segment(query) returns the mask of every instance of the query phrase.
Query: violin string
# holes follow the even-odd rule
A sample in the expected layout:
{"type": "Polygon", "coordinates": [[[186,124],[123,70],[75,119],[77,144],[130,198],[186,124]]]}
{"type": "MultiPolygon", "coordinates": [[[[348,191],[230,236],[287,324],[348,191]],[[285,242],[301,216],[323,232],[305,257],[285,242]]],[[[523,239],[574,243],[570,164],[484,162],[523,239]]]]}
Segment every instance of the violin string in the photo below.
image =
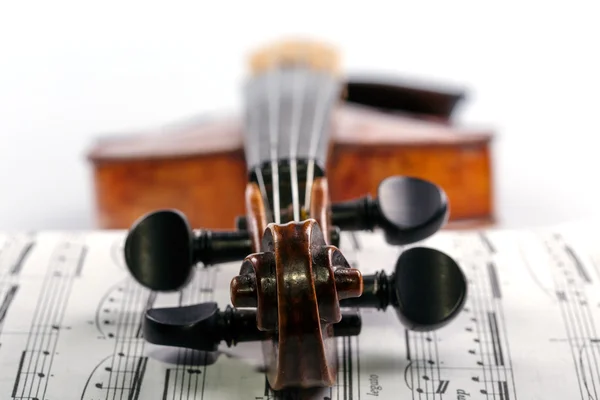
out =
{"type": "Polygon", "coordinates": [[[278,224],[280,223],[280,204],[279,181],[279,175],[277,155],[277,149],[278,145],[277,140],[278,134],[279,120],[278,116],[279,108],[278,98],[280,89],[278,85],[280,80],[279,73],[279,69],[275,69],[272,75],[269,75],[268,79],[270,84],[268,88],[269,112],[270,151],[272,178],[273,204],[274,222],[278,224]]]}
{"type": "MultiPolygon", "coordinates": [[[[250,104],[259,104],[256,100],[253,88],[257,85],[251,84],[248,89],[250,93],[251,100],[247,106],[247,125],[249,142],[249,146],[253,146],[253,150],[255,154],[254,160],[260,160],[260,135],[261,131],[260,123],[260,119],[257,114],[259,110],[250,108],[250,104]]],[[[272,220],[272,217],[269,205],[269,201],[263,175],[260,163],[253,168],[258,182],[259,188],[267,214],[267,219],[272,220]]]]}
{"type": "Polygon", "coordinates": [[[314,160],[311,158],[309,158],[307,166],[307,172],[305,189],[305,202],[304,206],[305,210],[309,210],[310,201],[312,186],[314,178],[314,160]]]}
{"type": "Polygon", "coordinates": [[[301,121],[300,116],[302,114],[303,98],[304,91],[301,83],[301,79],[303,76],[301,69],[296,69],[294,75],[294,91],[291,126],[290,149],[290,171],[293,209],[294,221],[300,221],[300,217],[299,180],[297,169],[297,151],[299,146],[300,130],[301,121]]]}
{"type": "Polygon", "coordinates": [[[315,110],[311,132],[309,146],[309,153],[307,169],[305,200],[305,209],[309,210],[310,205],[312,188],[314,181],[314,174],[316,154],[318,149],[319,135],[322,131],[322,127],[326,116],[326,101],[328,97],[326,89],[328,85],[319,84],[317,90],[317,97],[315,103],[315,110]]]}

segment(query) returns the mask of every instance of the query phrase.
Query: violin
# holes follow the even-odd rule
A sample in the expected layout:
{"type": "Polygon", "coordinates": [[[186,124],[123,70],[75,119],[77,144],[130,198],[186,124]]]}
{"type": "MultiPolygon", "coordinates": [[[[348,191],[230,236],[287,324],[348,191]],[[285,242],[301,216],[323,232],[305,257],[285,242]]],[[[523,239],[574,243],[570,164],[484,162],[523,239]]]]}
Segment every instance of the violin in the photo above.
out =
{"type": "MultiPolygon", "coordinates": [[[[256,50],[250,60],[251,71],[244,88],[244,144],[247,182],[244,194],[245,213],[238,218],[236,230],[192,229],[187,216],[178,209],[160,209],[144,214],[134,222],[127,234],[124,251],[127,268],[137,282],[153,291],[177,291],[186,286],[195,268],[208,268],[219,263],[240,262],[239,272],[230,281],[230,304],[221,310],[216,303],[202,303],[183,307],[153,308],[144,312],[143,331],[145,340],[160,345],[216,352],[221,345],[234,346],[239,343],[252,341],[261,344],[268,383],[272,389],[328,387],[336,383],[337,363],[336,338],[361,334],[361,308],[394,309],[401,324],[409,330],[428,331],[445,326],[461,311],[467,297],[467,282],[459,265],[448,255],[434,248],[411,246],[400,254],[392,274],[382,272],[367,276],[350,266],[339,246],[340,234],[350,231],[381,231],[388,245],[399,246],[414,244],[434,234],[448,221],[449,201],[443,188],[429,181],[409,176],[390,176],[380,182],[376,197],[365,196],[339,203],[332,203],[329,194],[330,179],[326,169],[330,139],[332,111],[344,92],[340,77],[338,56],[334,49],[322,43],[307,41],[284,41],[256,50]]],[[[236,192],[213,192],[215,198],[231,197],[236,192]]]]}
{"type": "MultiPolygon", "coordinates": [[[[453,120],[454,112],[467,95],[463,90],[373,74],[353,75],[338,76],[344,94],[328,113],[329,123],[326,164],[329,194],[332,202],[343,202],[368,194],[376,196],[380,181],[391,175],[408,175],[430,181],[443,187],[452,205],[445,228],[480,228],[494,223],[492,144],[494,134],[487,128],[462,126],[453,120]]],[[[233,229],[237,215],[245,214],[244,193],[248,176],[246,154],[244,147],[248,121],[240,114],[204,115],[134,134],[106,135],[97,139],[88,153],[92,169],[97,226],[104,229],[127,229],[142,214],[161,208],[176,208],[184,212],[192,225],[213,229],[233,229]],[[229,193],[216,197],[214,193],[229,193]]]]}

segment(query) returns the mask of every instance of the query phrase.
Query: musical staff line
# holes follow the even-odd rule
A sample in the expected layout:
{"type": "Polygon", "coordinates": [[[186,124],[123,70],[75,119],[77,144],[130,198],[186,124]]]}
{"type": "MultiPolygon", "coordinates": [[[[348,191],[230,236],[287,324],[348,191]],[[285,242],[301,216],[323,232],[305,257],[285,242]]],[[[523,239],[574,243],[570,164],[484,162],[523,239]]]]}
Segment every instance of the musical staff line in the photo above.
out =
{"type": "Polygon", "coordinates": [[[483,243],[485,247],[485,248],[489,254],[493,254],[496,253],[496,250],[489,238],[487,234],[484,232],[479,232],[479,237],[483,243]]]}
{"type": "Polygon", "coordinates": [[[482,293],[482,304],[484,308],[482,311],[482,317],[487,317],[488,322],[487,326],[488,330],[489,343],[492,347],[495,367],[487,366],[491,376],[495,373],[495,379],[492,379],[492,392],[491,394],[493,399],[509,400],[512,392],[512,396],[516,400],[516,390],[514,378],[514,374],[506,330],[506,323],[504,319],[504,311],[502,303],[502,297],[500,293],[500,283],[496,265],[493,258],[497,251],[493,245],[491,240],[488,235],[487,239],[489,246],[480,247],[474,251],[474,255],[479,253],[482,249],[483,257],[488,260],[488,275],[480,274],[479,277],[481,283],[482,293]],[[484,290],[486,287],[489,291],[484,290]]]}
{"type": "MultiPolygon", "coordinates": [[[[540,396],[591,400],[600,394],[600,333],[596,324],[600,307],[599,282],[590,258],[598,251],[576,236],[530,233],[515,238],[501,232],[486,234],[494,254],[476,233],[454,234],[433,244],[452,254],[462,267],[469,281],[469,296],[463,313],[449,326],[437,332],[404,332],[385,326],[387,352],[364,350],[365,342],[379,339],[381,325],[394,323],[363,311],[363,331],[359,337],[337,338],[339,374],[334,386],[307,398],[319,400],[371,399],[371,387],[381,387],[377,397],[384,399],[402,397],[425,400],[453,400],[461,397],[494,400],[517,400],[516,377],[520,398],[540,396]],[[535,312],[541,321],[529,331],[517,323],[535,312]],[[529,357],[546,360],[534,371],[530,371],[529,357]],[[531,291],[530,303],[520,308],[522,291],[531,291]],[[521,261],[530,263],[526,270],[521,261]]],[[[0,368],[4,373],[0,388],[4,398],[19,400],[71,398],[86,400],[137,400],[156,397],[168,400],[211,398],[220,393],[225,398],[248,398],[258,400],[301,397],[299,393],[275,394],[267,388],[264,374],[249,364],[234,371],[244,382],[222,391],[231,370],[231,359],[184,349],[172,349],[168,357],[164,349],[146,344],[141,327],[143,309],[157,303],[188,304],[215,299],[222,308],[227,300],[229,265],[201,269],[185,291],[166,295],[153,293],[136,286],[112,257],[122,236],[107,237],[105,233],[54,234],[37,236],[17,275],[10,274],[29,237],[5,235],[0,237],[0,368]],[[81,270],[77,266],[82,257],[85,265],[81,270]]],[[[386,253],[376,260],[377,241],[370,236],[341,234],[341,248],[350,264],[367,271],[396,259],[398,254],[386,253]]],[[[261,356],[259,344],[228,348],[227,355],[238,358],[261,356]]]]}
{"type": "Polygon", "coordinates": [[[81,251],[79,259],[78,258],[77,263],[75,271],[75,275],[76,277],[80,277],[85,263],[85,260],[88,250],[86,246],[84,246],[81,251]]]}
{"type": "Polygon", "coordinates": [[[16,235],[11,235],[6,238],[0,250],[0,276],[13,275],[19,275],[22,270],[25,263],[36,244],[34,234],[14,234],[16,235]]]}
{"type": "Polygon", "coordinates": [[[487,270],[489,277],[491,287],[494,298],[500,299],[502,297],[499,283],[498,278],[496,267],[494,262],[491,261],[487,263],[487,270]]]}
{"type": "Polygon", "coordinates": [[[564,249],[568,256],[571,260],[575,267],[579,275],[585,283],[592,283],[591,277],[582,263],[578,257],[570,246],[565,244],[564,249]]]}
{"type": "Polygon", "coordinates": [[[488,311],[488,317],[489,327],[491,334],[492,338],[494,359],[497,366],[504,366],[504,360],[501,343],[500,342],[500,336],[498,330],[498,324],[496,314],[488,311]]]}
{"type": "Polygon", "coordinates": [[[409,363],[405,372],[405,382],[412,394],[412,398],[421,400],[442,399],[446,396],[454,396],[465,389],[464,380],[461,387],[452,386],[456,377],[471,373],[470,393],[474,396],[473,388],[478,386],[477,393],[488,399],[516,400],[516,392],[502,306],[502,294],[498,269],[494,258],[498,251],[489,236],[480,234],[467,233],[455,235],[452,242],[453,254],[467,275],[469,286],[468,297],[463,311],[453,326],[463,326],[465,334],[452,350],[439,344],[443,341],[440,332],[405,332],[406,353],[409,363]],[[456,358],[456,350],[462,354],[468,354],[468,357],[456,358]],[[453,360],[446,359],[446,354],[453,354],[453,360]]]}
{"type": "Polygon", "coordinates": [[[75,277],[76,260],[80,257],[83,245],[74,237],[57,244],[44,278],[25,347],[16,374],[12,397],[14,399],[44,398],[49,382],[49,377],[56,352],[56,348],[61,329],[64,329],[62,322],[75,277]]]}
{"type": "MultiPolygon", "coordinates": [[[[207,354],[195,350],[181,348],[177,350],[176,366],[165,369],[162,400],[188,399],[203,399],[206,380],[206,374],[207,354]]],[[[192,281],[187,287],[180,291],[179,300],[179,306],[195,304],[214,300],[214,290],[207,290],[214,288],[216,284],[217,269],[201,269],[194,277],[192,281]]]]}
{"type": "Polygon", "coordinates": [[[4,320],[8,312],[8,310],[14,299],[18,290],[19,286],[20,285],[14,284],[9,287],[8,292],[6,292],[2,301],[0,304],[0,333],[2,332],[2,328],[4,320]]]}
{"type": "Polygon", "coordinates": [[[21,250],[16,260],[13,265],[10,269],[10,274],[12,275],[16,275],[20,273],[23,267],[25,261],[27,257],[30,253],[35,243],[33,242],[27,242],[21,250]]]}
{"type": "MultiPolygon", "coordinates": [[[[480,367],[483,374],[483,389],[480,389],[480,393],[485,394],[488,399],[492,396],[495,400],[495,395],[489,384],[495,382],[494,375],[494,371],[488,367],[493,364],[491,358],[492,352],[490,349],[491,340],[489,337],[489,332],[484,322],[487,311],[485,305],[486,288],[490,286],[481,286],[482,279],[479,271],[479,267],[481,262],[481,257],[479,260],[472,263],[473,279],[471,286],[470,296],[473,300],[472,310],[475,316],[473,321],[477,327],[476,335],[479,346],[480,359],[477,363],[480,367]]],[[[465,258],[471,255],[469,253],[465,258]]]]}
{"type": "Polygon", "coordinates": [[[591,343],[598,337],[586,293],[585,286],[591,284],[591,279],[584,266],[572,248],[560,234],[552,234],[539,237],[549,256],[556,296],[564,325],[574,365],[574,370],[579,386],[579,392],[582,399],[597,398],[600,393],[600,386],[599,349],[591,343]]]}
{"type": "Polygon", "coordinates": [[[111,287],[101,299],[96,310],[96,323],[98,331],[108,340],[114,341],[112,353],[104,359],[93,369],[83,390],[81,399],[121,399],[125,397],[129,400],[138,400],[148,361],[143,352],[145,343],[141,335],[142,311],[151,305],[156,298],[154,294],[136,283],[130,277],[125,280],[111,287]]]}
{"type": "MultiPolygon", "coordinates": [[[[0,251],[0,299],[2,299],[0,303],[0,339],[2,338],[2,334],[4,330],[4,322],[8,315],[9,308],[12,305],[19,288],[18,280],[19,276],[13,273],[15,265],[19,265],[19,272],[24,261],[24,250],[18,250],[18,240],[11,236],[5,240],[0,251]],[[15,259],[15,249],[17,254],[15,259]]],[[[25,245],[21,244],[21,248],[27,248],[29,243],[25,241],[25,245]]],[[[26,253],[28,254],[33,246],[31,245],[26,253]]],[[[0,340],[0,348],[3,342],[0,340]]]]}
{"type": "MultiPolygon", "coordinates": [[[[340,374],[338,371],[336,386],[330,390],[330,400],[335,395],[339,400],[341,391],[343,400],[360,400],[361,396],[360,385],[360,367],[359,336],[347,337],[337,338],[338,352],[338,368],[342,368],[343,382],[340,382],[340,374]]],[[[355,268],[360,269],[360,265],[358,261],[358,253],[362,247],[359,238],[353,233],[349,233],[350,245],[343,248],[345,257],[349,264],[354,266],[355,268]]]]}

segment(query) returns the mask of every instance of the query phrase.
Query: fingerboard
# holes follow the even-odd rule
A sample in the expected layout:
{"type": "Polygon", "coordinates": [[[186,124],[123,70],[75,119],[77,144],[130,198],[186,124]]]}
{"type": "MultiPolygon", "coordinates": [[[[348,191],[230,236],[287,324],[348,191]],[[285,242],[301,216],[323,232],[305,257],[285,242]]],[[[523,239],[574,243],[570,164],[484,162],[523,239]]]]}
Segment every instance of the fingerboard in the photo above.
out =
{"type": "Polygon", "coordinates": [[[285,220],[299,220],[302,206],[309,201],[312,182],[316,176],[322,175],[326,164],[329,139],[332,110],[340,96],[341,86],[337,77],[329,72],[299,65],[283,65],[265,71],[252,77],[245,87],[245,153],[248,171],[251,177],[260,187],[271,222],[281,223],[286,209],[291,208],[291,213],[285,220]]]}

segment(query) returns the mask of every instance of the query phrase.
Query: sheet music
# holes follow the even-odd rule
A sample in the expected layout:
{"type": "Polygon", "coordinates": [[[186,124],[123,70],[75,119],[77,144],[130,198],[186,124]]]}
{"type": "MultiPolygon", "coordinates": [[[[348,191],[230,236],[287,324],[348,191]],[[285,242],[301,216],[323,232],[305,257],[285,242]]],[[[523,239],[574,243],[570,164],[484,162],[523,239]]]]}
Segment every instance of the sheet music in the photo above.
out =
{"type": "MultiPolygon", "coordinates": [[[[466,308],[452,324],[436,332],[420,333],[404,331],[391,308],[385,313],[363,310],[363,326],[361,336],[339,339],[339,374],[335,387],[308,392],[276,394],[269,390],[261,365],[262,359],[259,343],[246,343],[228,349],[224,343],[216,354],[156,346],[143,341],[140,317],[145,307],[183,305],[212,300],[224,306],[229,304],[229,282],[239,269],[240,262],[199,269],[190,285],[179,293],[159,294],[147,291],[130,278],[123,262],[122,249],[125,231],[0,234],[0,398],[49,400],[148,399],[238,399],[261,400],[300,396],[322,400],[379,399],[598,399],[600,394],[600,336],[596,326],[600,313],[600,251],[592,229],[578,225],[534,230],[443,232],[420,244],[444,250],[458,260],[470,281],[466,308]]],[[[343,235],[340,247],[350,262],[367,274],[382,269],[391,272],[402,249],[386,245],[378,232],[343,235]]]]}

